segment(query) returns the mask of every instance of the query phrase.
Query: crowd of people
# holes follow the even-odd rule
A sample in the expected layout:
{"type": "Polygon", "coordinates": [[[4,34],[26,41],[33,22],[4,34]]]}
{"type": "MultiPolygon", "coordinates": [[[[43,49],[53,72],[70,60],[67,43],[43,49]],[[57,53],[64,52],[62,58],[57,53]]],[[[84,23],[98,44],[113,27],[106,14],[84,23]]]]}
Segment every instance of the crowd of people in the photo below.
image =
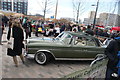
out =
{"type": "MultiPolygon", "coordinates": [[[[11,37],[11,34],[14,39],[13,52],[14,52],[13,59],[14,62],[16,67],[18,67],[17,55],[20,56],[21,59],[24,64],[24,58],[22,52],[22,48],[24,48],[24,46],[23,41],[32,36],[32,33],[34,33],[36,37],[40,37],[39,34],[40,34],[47,37],[52,37],[50,36],[54,37],[58,36],[61,32],[66,31],[79,32],[88,33],[89,35],[96,36],[100,36],[108,38],[111,38],[119,37],[120,40],[120,34],[119,36],[120,32],[118,31],[114,32],[110,32],[110,30],[105,29],[101,29],[97,27],[93,27],[89,25],[87,27],[83,26],[79,26],[78,23],[74,24],[68,23],[57,23],[49,22],[45,24],[43,21],[39,20],[33,20],[26,17],[20,18],[18,18],[11,16],[8,18],[5,16],[3,16],[2,21],[2,29],[3,31],[5,26],[6,28],[8,25],[9,29],[8,27],[7,40],[9,41],[11,37]],[[24,32],[26,36],[24,38],[24,32]]],[[[107,67],[108,67],[107,70],[106,75],[106,80],[108,80],[107,78],[111,78],[111,74],[112,74],[115,67],[118,62],[117,52],[120,50],[119,47],[119,42],[118,38],[114,39],[116,40],[111,41],[111,42],[105,50],[105,54],[107,55],[109,59],[107,67]],[[118,46],[117,48],[116,49],[117,44],[118,46]],[[112,64],[114,65],[111,65],[112,64]]]]}
{"type": "MultiPolygon", "coordinates": [[[[80,32],[87,33],[93,36],[100,36],[104,37],[111,38],[115,37],[117,33],[118,35],[119,31],[110,32],[110,30],[106,29],[101,29],[97,27],[94,27],[93,29],[93,25],[84,26],[80,26],[78,23],[74,24],[70,23],[60,23],[48,22],[44,22],[41,20],[33,20],[27,17],[16,18],[12,16],[11,15],[8,19],[5,15],[2,19],[2,23],[3,29],[4,31],[4,27],[9,26],[9,29],[12,24],[14,19],[19,19],[20,22],[24,30],[26,36],[25,37],[26,40],[28,37],[31,37],[31,34],[34,33],[36,37],[39,37],[39,34],[43,34],[42,35],[47,37],[51,36],[55,37],[61,33],[63,31],[67,31],[80,32]]],[[[10,32],[9,30],[8,33],[10,32]]]]}

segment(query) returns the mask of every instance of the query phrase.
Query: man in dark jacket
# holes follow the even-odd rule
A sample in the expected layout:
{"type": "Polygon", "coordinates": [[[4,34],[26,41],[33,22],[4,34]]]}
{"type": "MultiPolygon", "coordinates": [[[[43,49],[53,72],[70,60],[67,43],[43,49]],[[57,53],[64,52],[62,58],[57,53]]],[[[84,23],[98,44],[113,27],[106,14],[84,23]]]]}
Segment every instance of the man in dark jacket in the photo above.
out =
{"type": "Polygon", "coordinates": [[[26,35],[26,39],[29,37],[27,36],[31,37],[32,27],[30,20],[27,20],[25,24],[24,22],[23,28],[24,27],[26,35]]]}
{"type": "Polygon", "coordinates": [[[4,27],[6,27],[9,20],[6,16],[3,16],[2,20],[4,27]]]}
{"type": "Polygon", "coordinates": [[[94,34],[94,32],[92,30],[90,25],[88,25],[87,28],[86,33],[87,33],[93,36],[94,34]]]}
{"type": "Polygon", "coordinates": [[[109,60],[108,61],[107,65],[106,76],[105,80],[116,80],[116,78],[112,76],[113,73],[117,73],[117,67],[116,67],[118,63],[118,56],[117,55],[119,50],[120,52],[120,34],[118,34],[116,38],[110,42],[106,49],[105,48],[105,53],[107,56],[109,60]]]}
{"type": "MultiPolygon", "coordinates": [[[[0,45],[2,45],[2,41],[1,43],[2,37],[2,21],[0,20],[0,41],[0,45]]],[[[2,16],[0,14],[0,18],[1,20],[2,18],[2,16]]]]}

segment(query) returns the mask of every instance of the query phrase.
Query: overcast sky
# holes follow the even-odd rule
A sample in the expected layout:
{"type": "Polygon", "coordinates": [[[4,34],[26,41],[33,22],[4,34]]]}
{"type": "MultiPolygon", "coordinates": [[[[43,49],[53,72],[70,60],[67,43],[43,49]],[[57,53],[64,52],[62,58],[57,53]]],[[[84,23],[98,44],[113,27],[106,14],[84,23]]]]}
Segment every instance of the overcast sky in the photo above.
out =
{"type": "MultiPolygon", "coordinates": [[[[76,2],[73,4],[78,5],[77,1],[80,1],[78,0],[58,0],[59,4],[58,2],[58,7],[57,18],[66,17],[75,18],[76,16],[75,17],[76,13],[74,8],[73,10],[73,6],[72,1],[76,2]]],[[[97,0],[80,0],[81,2],[80,13],[80,17],[79,17],[80,19],[87,18],[90,11],[95,11],[96,6],[95,8],[95,6],[90,6],[94,4],[96,5],[97,4],[97,0]]],[[[43,15],[43,12],[45,0],[28,0],[28,14],[39,14],[43,15]]],[[[98,0],[100,1],[99,5],[98,14],[103,12],[107,12],[114,13],[112,12],[116,13],[117,11],[117,6],[115,10],[114,9],[116,2],[115,4],[115,0],[98,0]]],[[[55,13],[56,0],[49,0],[48,2],[51,4],[48,4],[47,9],[49,9],[46,15],[46,17],[50,18],[51,15],[52,17],[55,13]]]]}

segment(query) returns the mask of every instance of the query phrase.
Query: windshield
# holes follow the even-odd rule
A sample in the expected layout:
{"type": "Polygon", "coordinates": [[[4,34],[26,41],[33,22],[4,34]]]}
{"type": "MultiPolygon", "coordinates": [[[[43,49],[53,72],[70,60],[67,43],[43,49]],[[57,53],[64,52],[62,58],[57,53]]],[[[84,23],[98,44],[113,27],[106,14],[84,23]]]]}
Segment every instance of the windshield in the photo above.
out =
{"type": "Polygon", "coordinates": [[[59,34],[55,39],[56,40],[60,40],[66,35],[65,32],[63,32],[59,34]]]}
{"type": "Polygon", "coordinates": [[[71,40],[72,36],[69,34],[65,32],[63,32],[59,34],[55,39],[56,40],[62,41],[66,44],[69,44],[71,40]]]}
{"type": "Polygon", "coordinates": [[[61,42],[62,41],[66,44],[71,44],[72,35],[68,34],[67,34],[63,35],[63,37],[61,38],[61,42]]]}

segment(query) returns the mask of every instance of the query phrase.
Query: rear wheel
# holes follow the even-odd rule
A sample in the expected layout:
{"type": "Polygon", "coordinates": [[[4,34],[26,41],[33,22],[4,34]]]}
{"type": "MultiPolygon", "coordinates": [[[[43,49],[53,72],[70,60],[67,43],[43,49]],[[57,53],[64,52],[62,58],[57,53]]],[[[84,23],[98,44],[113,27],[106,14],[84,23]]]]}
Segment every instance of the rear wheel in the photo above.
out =
{"type": "Polygon", "coordinates": [[[50,59],[49,54],[48,54],[44,52],[38,52],[36,53],[34,58],[37,63],[42,65],[48,63],[48,62],[50,59]]]}

